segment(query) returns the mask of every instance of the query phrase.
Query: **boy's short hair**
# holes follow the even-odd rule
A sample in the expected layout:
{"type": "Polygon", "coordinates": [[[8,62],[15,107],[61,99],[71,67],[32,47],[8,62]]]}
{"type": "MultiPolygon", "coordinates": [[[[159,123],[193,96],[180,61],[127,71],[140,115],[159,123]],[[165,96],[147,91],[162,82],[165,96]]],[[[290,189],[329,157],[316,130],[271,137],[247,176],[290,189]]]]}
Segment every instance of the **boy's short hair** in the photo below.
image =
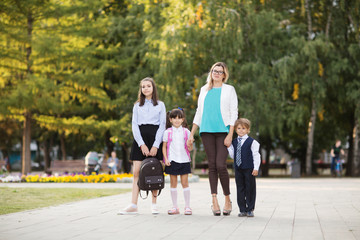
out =
{"type": "Polygon", "coordinates": [[[249,129],[251,128],[251,124],[250,120],[249,120],[245,118],[240,118],[236,120],[234,126],[235,130],[239,125],[246,127],[245,128],[249,129]]]}

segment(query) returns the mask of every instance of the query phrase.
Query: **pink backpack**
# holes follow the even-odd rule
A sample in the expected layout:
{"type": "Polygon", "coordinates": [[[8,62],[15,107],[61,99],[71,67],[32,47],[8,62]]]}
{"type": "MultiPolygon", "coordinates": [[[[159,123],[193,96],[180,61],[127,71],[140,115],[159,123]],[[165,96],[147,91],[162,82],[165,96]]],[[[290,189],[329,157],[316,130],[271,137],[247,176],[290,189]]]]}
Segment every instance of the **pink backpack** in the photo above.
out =
{"type": "MultiPolygon", "coordinates": [[[[169,151],[170,145],[172,141],[172,137],[173,131],[171,127],[166,130],[168,130],[168,134],[167,151],[167,157],[169,157],[169,151]]],[[[185,149],[188,156],[191,162],[190,151],[188,149],[187,145],[188,135],[188,134],[185,128],[183,128],[184,137],[185,143],[185,149]]]]}

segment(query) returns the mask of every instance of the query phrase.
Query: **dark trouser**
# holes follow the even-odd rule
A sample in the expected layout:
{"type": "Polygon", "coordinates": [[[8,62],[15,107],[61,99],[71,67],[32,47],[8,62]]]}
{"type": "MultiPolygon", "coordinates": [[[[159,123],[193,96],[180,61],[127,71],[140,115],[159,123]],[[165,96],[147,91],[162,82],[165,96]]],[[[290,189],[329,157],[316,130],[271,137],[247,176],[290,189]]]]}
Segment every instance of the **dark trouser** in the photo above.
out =
{"type": "Polygon", "coordinates": [[[331,166],[331,172],[332,174],[335,170],[337,161],[341,158],[338,156],[334,156],[336,157],[332,157],[331,166]]]}
{"type": "Polygon", "coordinates": [[[226,160],[228,155],[227,147],[224,144],[224,140],[228,133],[201,133],[201,136],[207,157],[208,161],[209,171],[209,179],[211,191],[211,194],[217,194],[218,177],[220,178],[220,182],[222,186],[224,195],[226,196],[230,194],[229,184],[230,184],[229,174],[227,168],[226,160]]]}
{"type": "Polygon", "coordinates": [[[237,192],[237,202],[241,213],[242,212],[246,212],[253,211],[255,208],[256,194],[256,183],[255,178],[252,174],[253,169],[242,169],[235,167],[235,177],[237,192]]]}

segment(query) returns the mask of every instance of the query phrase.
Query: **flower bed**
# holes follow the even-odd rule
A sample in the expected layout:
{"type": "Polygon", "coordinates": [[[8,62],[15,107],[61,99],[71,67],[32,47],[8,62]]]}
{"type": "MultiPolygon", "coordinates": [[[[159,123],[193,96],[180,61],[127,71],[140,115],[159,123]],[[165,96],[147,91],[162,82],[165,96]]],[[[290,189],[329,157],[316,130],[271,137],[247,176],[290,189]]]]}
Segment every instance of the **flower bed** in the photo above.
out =
{"type": "Polygon", "coordinates": [[[38,182],[45,183],[49,182],[58,183],[96,183],[119,182],[132,182],[133,175],[125,173],[123,174],[117,174],[113,175],[105,174],[100,174],[96,175],[96,174],[89,175],[81,174],[58,175],[45,175],[47,174],[39,175],[34,175],[12,176],[11,175],[2,177],[0,175],[0,182],[29,182],[33,183],[38,182]]]}

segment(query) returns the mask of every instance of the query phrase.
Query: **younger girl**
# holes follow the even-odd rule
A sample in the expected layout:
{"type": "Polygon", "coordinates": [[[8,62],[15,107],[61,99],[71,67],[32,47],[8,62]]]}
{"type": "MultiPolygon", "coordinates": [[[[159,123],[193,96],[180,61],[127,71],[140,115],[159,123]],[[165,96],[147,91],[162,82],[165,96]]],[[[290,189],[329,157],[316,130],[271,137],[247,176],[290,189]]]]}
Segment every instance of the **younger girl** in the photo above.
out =
{"type": "Polygon", "coordinates": [[[189,149],[186,143],[189,135],[190,135],[190,131],[186,128],[187,126],[183,110],[179,108],[180,109],[174,109],[168,113],[166,125],[167,129],[164,133],[163,138],[163,145],[162,149],[166,167],[164,172],[170,175],[170,188],[171,196],[173,204],[173,208],[168,211],[168,215],[180,214],[177,202],[177,176],[180,175],[184,195],[185,203],[185,215],[192,215],[192,211],[190,207],[190,190],[188,180],[188,174],[191,173],[190,158],[190,152],[192,149],[192,145],[189,149]]]}
{"type": "MultiPolygon", "coordinates": [[[[134,141],[131,149],[130,158],[133,162],[133,174],[132,203],[126,208],[118,213],[121,214],[137,214],[138,212],[137,204],[139,192],[139,188],[137,184],[138,181],[141,162],[147,157],[153,156],[162,161],[163,157],[162,152],[157,150],[161,147],[162,137],[165,129],[166,117],[166,111],[164,103],[158,100],[157,92],[155,83],[152,78],[148,77],[140,81],[140,87],[138,97],[138,99],[133,108],[132,125],[132,130],[134,138],[134,141]]],[[[151,210],[152,214],[158,214],[159,212],[156,205],[156,199],[157,191],[153,191],[152,204],[151,210]]]]}

